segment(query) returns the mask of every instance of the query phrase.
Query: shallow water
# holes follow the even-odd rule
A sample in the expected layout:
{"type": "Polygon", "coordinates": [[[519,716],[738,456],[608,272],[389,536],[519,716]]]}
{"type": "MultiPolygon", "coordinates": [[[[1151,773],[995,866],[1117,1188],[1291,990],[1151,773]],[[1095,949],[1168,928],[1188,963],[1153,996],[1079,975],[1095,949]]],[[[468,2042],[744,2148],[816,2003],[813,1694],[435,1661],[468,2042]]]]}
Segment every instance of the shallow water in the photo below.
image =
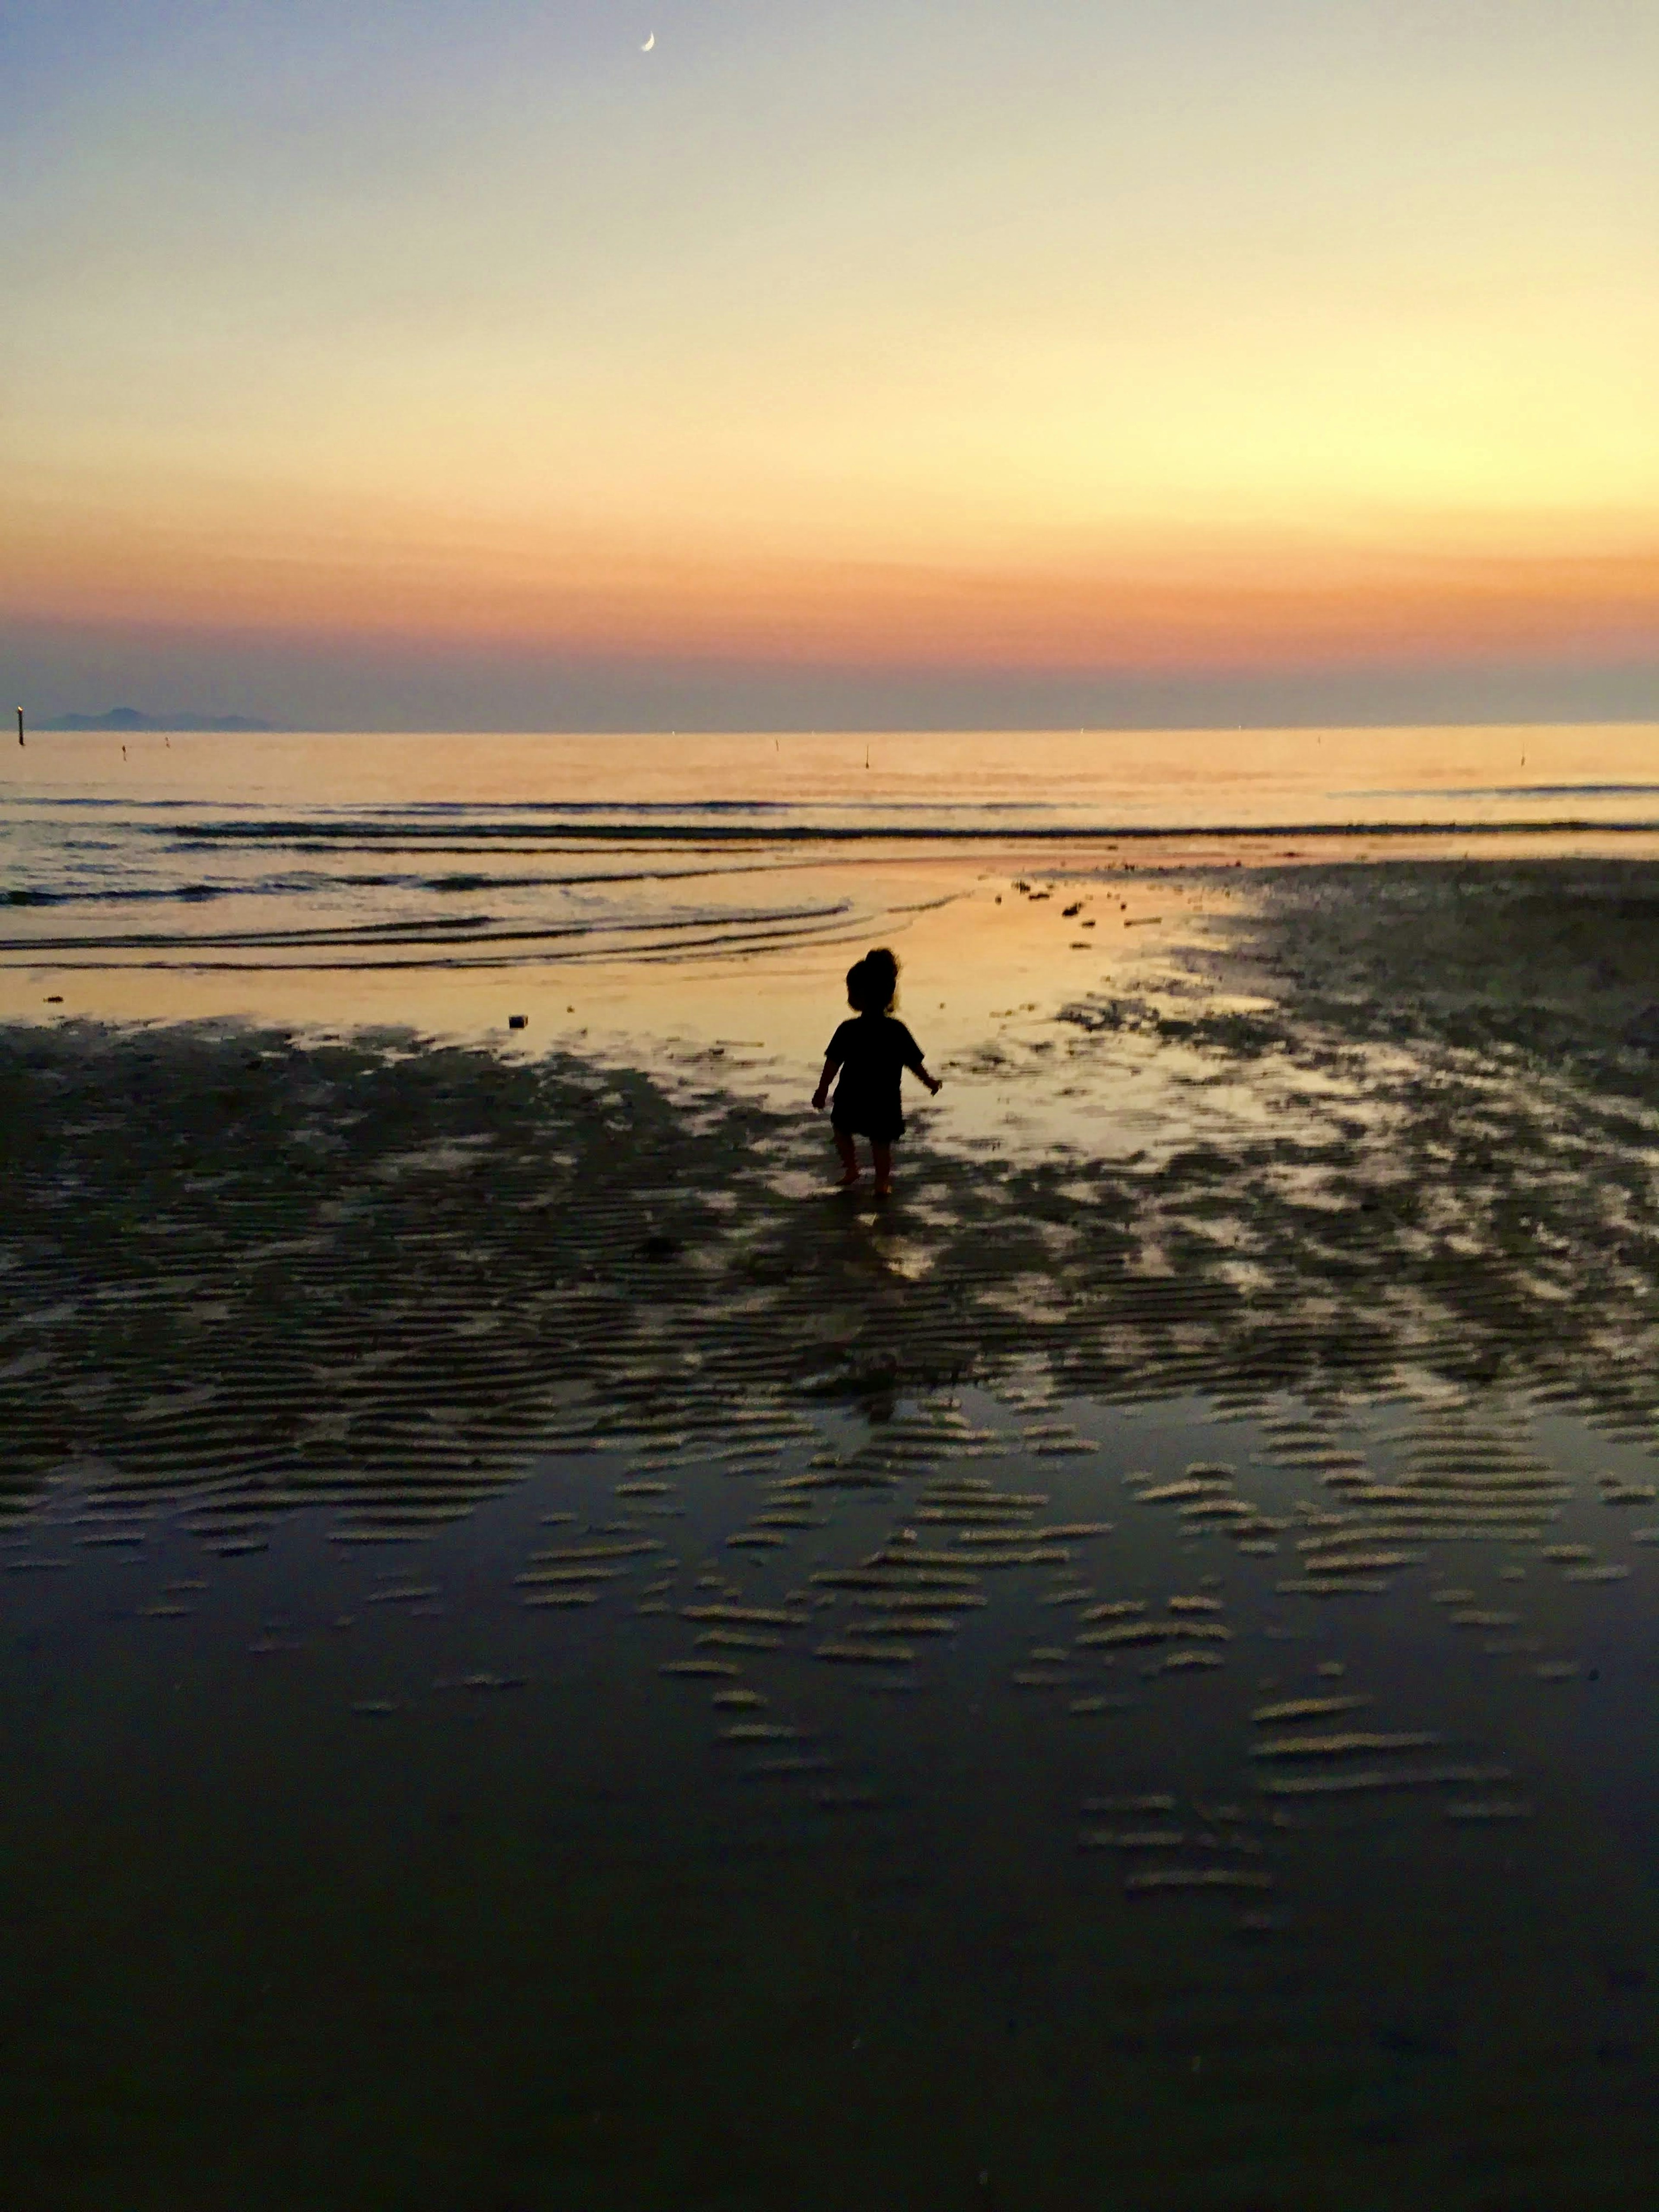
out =
{"type": "Polygon", "coordinates": [[[0,755],[0,878],[9,905],[0,969],[35,977],[108,969],[218,974],[243,994],[219,1005],[272,1011],[255,979],[270,974],[421,976],[648,960],[690,960],[878,938],[908,909],[905,883],[925,855],[1034,845],[1039,866],[1085,840],[1092,861],[1195,836],[1254,854],[1262,839],[1498,830],[1559,839],[1575,825],[1607,838],[1659,833],[1652,726],[1531,728],[629,738],[42,734],[0,755]]]}

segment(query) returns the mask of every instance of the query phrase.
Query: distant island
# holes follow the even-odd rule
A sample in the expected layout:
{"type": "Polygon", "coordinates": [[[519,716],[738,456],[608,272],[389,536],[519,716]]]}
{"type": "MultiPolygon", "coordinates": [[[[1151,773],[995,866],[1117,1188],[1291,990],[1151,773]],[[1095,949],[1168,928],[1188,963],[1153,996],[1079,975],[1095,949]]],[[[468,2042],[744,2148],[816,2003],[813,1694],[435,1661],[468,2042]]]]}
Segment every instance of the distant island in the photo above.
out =
{"type": "Polygon", "coordinates": [[[205,714],[185,713],[149,714],[129,706],[119,706],[99,714],[67,714],[35,725],[42,732],[258,732],[273,730],[276,726],[258,719],[229,714],[205,714]]]}

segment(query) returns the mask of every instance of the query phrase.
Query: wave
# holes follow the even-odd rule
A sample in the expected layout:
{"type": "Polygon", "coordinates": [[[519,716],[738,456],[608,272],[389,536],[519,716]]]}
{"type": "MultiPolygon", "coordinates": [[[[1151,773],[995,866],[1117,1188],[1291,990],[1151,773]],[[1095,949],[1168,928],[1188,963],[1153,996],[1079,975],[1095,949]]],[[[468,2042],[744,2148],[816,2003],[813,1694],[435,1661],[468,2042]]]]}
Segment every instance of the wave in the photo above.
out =
{"type": "Polygon", "coordinates": [[[0,904],[23,907],[85,903],[125,903],[148,902],[198,902],[264,887],[256,885],[225,885],[194,883],[173,886],[97,887],[84,889],[49,889],[35,886],[17,887],[0,893],[0,904]]]}
{"type": "Polygon", "coordinates": [[[507,927],[491,914],[391,920],[351,925],[199,934],[154,933],[0,939],[0,959],[35,966],[161,965],[209,969],[264,965],[348,969],[495,966],[605,956],[618,950],[645,958],[734,945],[756,947],[866,927],[871,916],[848,899],[817,904],[642,919],[612,915],[532,927],[507,927]],[[237,953],[267,956],[264,961],[204,957],[237,953]]]}
{"type": "MultiPolygon", "coordinates": [[[[578,850],[596,844],[678,843],[689,847],[917,842],[939,843],[1160,842],[1204,840],[1321,839],[1575,834],[1650,834],[1659,828],[1659,819],[1558,816],[1501,819],[1457,817],[1364,819],[1007,823],[777,822],[762,829],[705,823],[608,820],[601,824],[562,817],[539,825],[542,841],[574,841],[578,850]]],[[[262,843],[274,850],[423,849],[422,826],[404,820],[381,827],[359,819],[348,823],[195,823],[176,833],[180,847],[262,843]]],[[[471,824],[465,834],[475,840],[524,839],[522,824],[471,824]]],[[[545,842],[507,848],[528,854],[557,848],[545,842]]],[[[435,848],[446,852],[501,849],[499,846],[435,848]]]]}
{"type": "Polygon", "coordinates": [[[50,887],[31,884],[0,891],[0,905],[22,908],[182,902],[198,904],[221,898],[304,896],[336,889],[391,890],[440,894],[509,892],[698,880],[764,872],[764,864],[739,863],[677,868],[615,869],[530,874],[459,872],[438,876],[408,872],[339,875],[320,872],[297,878],[291,874],[260,877],[244,881],[172,885],[50,887]]]}
{"type": "MultiPolygon", "coordinates": [[[[1650,796],[1659,793],[1659,782],[1594,782],[1504,784],[1467,787],[1437,787],[1431,790],[1390,790],[1386,795],[1401,798],[1479,799],[1515,799],[1589,797],[1650,796]]],[[[1368,789],[1352,793],[1354,797],[1375,797],[1385,794],[1378,789],[1368,789]]]]}

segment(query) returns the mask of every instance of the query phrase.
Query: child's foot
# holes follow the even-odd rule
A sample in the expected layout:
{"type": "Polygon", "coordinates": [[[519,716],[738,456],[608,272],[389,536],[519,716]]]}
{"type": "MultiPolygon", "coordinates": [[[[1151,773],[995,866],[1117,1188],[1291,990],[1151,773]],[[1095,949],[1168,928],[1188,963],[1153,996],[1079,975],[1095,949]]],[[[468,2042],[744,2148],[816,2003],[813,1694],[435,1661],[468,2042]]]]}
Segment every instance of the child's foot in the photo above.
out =
{"type": "Polygon", "coordinates": [[[885,1199],[892,1194],[893,1186],[891,1181],[884,1179],[875,1182],[873,1191],[874,1196],[878,1199],[885,1199]]]}
{"type": "Polygon", "coordinates": [[[861,1171],[857,1166],[846,1170],[841,1177],[837,1188],[843,1189],[851,1188],[861,1180],[861,1171]]]}

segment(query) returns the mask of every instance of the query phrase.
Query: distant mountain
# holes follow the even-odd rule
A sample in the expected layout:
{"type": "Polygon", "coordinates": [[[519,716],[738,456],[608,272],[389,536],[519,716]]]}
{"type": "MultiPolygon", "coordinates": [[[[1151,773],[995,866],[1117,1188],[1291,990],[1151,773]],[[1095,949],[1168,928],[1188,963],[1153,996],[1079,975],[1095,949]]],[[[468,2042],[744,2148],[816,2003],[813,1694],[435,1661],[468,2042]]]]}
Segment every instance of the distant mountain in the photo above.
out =
{"type": "Polygon", "coordinates": [[[276,726],[258,719],[231,714],[203,714],[185,713],[152,714],[125,705],[98,714],[67,714],[36,725],[43,732],[102,731],[120,733],[154,732],[258,732],[272,730],[276,726]]]}

